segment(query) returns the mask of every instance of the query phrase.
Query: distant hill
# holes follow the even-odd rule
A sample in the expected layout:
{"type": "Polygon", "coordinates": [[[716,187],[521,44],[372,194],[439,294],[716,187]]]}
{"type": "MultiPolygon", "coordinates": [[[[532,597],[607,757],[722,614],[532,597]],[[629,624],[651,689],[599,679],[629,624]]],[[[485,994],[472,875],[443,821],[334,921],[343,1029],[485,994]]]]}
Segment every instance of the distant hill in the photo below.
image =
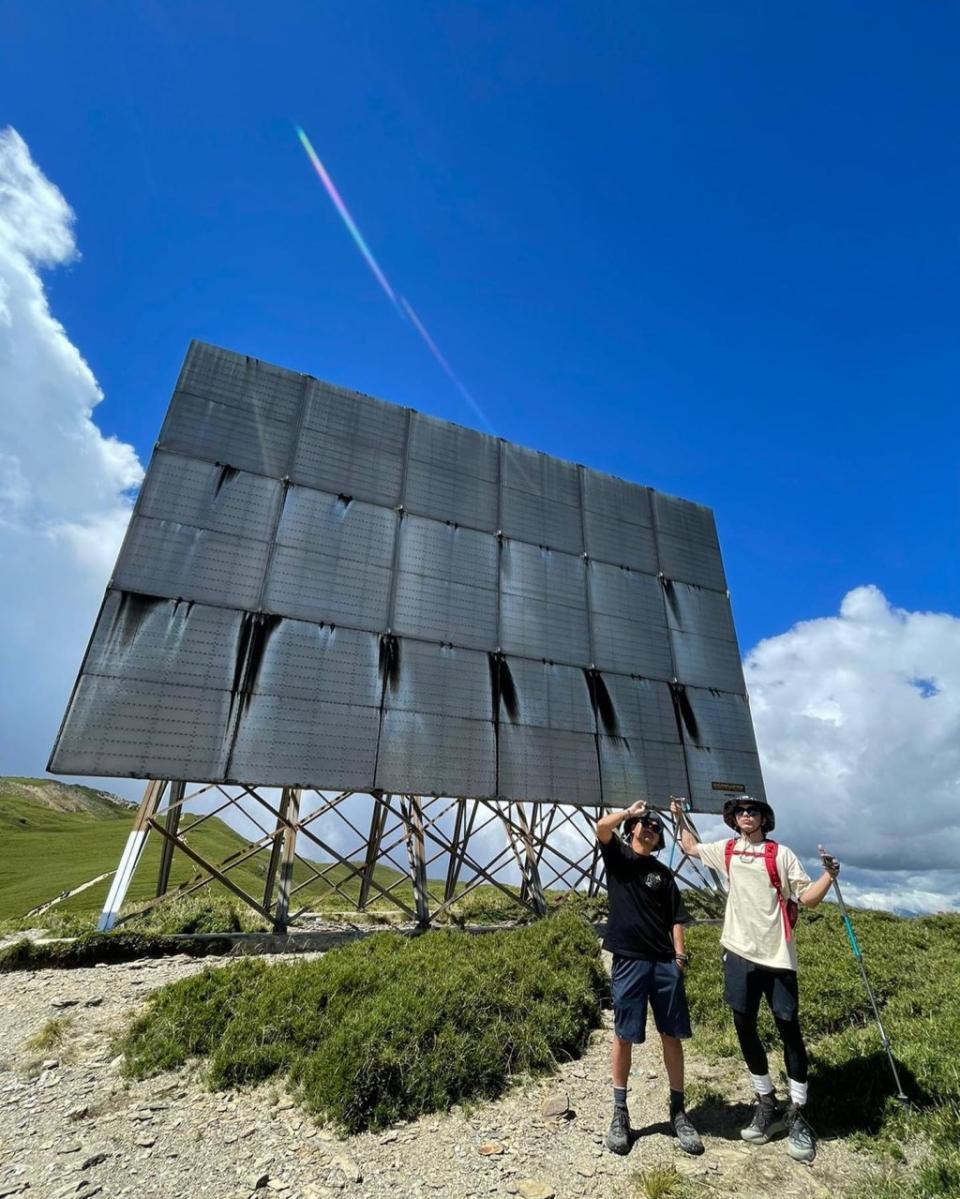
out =
{"type": "MultiPolygon", "coordinates": [[[[0,777],[0,919],[16,918],[37,905],[116,867],[132,826],[134,805],[108,792],[51,779],[0,777]]],[[[245,840],[219,819],[211,818],[187,837],[189,843],[210,860],[217,863],[246,845],[245,840]]],[[[159,836],[151,836],[128,895],[128,902],[143,902],[154,895],[159,862],[159,836]]],[[[262,855],[230,872],[240,886],[261,899],[267,859],[262,855]]],[[[109,886],[109,879],[58,906],[59,911],[86,911],[101,908],[109,886]]],[[[196,866],[182,854],[175,854],[170,886],[195,876],[196,866]]]]}
{"type": "Polygon", "coordinates": [[[78,815],[91,819],[129,819],[133,810],[132,804],[116,795],[84,786],[64,783],[54,779],[2,777],[0,781],[0,830],[51,830],[74,827],[74,817],[78,815]]]}

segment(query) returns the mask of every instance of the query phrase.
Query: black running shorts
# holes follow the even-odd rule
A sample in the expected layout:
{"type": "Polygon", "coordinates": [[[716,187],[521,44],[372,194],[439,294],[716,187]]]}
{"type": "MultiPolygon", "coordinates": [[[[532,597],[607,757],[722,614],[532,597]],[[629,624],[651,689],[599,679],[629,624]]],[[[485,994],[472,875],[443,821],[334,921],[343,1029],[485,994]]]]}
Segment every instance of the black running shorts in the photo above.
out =
{"type": "Polygon", "coordinates": [[[758,965],[727,950],[723,954],[725,987],[724,1000],[734,1011],[753,1016],[759,1011],[760,1000],[765,997],[775,1017],[785,1021],[793,1020],[798,1015],[798,984],[796,971],[769,968],[758,965]]]}

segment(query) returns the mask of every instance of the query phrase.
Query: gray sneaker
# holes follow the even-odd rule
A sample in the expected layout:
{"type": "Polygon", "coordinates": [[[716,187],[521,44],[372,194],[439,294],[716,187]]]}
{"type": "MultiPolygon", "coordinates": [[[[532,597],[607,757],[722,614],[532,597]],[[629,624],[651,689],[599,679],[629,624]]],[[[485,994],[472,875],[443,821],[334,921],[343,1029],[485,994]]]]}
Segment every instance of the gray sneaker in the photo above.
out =
{"type": "Polygon", "coordinates": [[[786,1145],[788,1154],[795,1160],[802,1162],[809,1163],[813,1161],[816,1155],[817,1138],[811,1127],[805,1118],[804,1109],[791,1103],[786,1110],[785,1116],[788,1133],[786,1145]]]}
{"type": "Polygon", "coordinates": [[[624,1155],[628,1153],[630,1148],[630,1135],[631,1131],[628,1111],[626,1107],[615,1107],[613,1116],[606,1139],[606,1144],[609,1150],[617,1154],[624,1155]]]}
{"type": "Polygon", "coordinates": [[[681,1149],[685,1152],[692,1155],[701,1155],[704,1151],[704,1146],[697,1131],[685,1111],[676,1113],[672,1121],[673,1128],[681,1149]]]}
{"type": "Polygon", "coordinates": [[[740,1131],[741,1139],[754,1144],[766,1144],[776,1133],[784,1131],[785,1126],[782,1110],[778,1106],[775,1093],[757,1096],[751,1123],[740,1131]]]}

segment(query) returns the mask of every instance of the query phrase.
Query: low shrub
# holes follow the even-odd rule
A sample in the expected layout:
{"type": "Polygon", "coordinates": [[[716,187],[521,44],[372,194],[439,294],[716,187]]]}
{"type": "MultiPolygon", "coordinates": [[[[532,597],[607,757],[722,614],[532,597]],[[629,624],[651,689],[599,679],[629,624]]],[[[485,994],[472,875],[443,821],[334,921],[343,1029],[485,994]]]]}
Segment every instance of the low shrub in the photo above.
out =
{"type": "Polygon", "coordinates": [[[207,894],[203,896],[193,896],[170,900],[157,906],[125,927],[134,927],[140,932],[166,935],[183,934],[209,934],[266,931],[270,926],[258,913],[236,898],[207,894]]]}
{"type": "Polygon", "coordinates": [[[413,939],[385,932],[312,961],[272,964],[248,959],[159,989],[120,1043],[127,1073],[138,1078],[199,1058],[206,1059],[208,1082],[214,1089],[256,1083],[275,1075],[283,1076],[303,1106],[350,1132],[381,1127],[462,1101],[498,1095],[513,1074],[550,1069],[558,1059],[579,1056],[598,1021],[605,979],[593,930],[575,915],[565,913],[523,928],[471,937],[457,932],[435,931],[413,939]]]}
{"type": "Polygon", "coordinates": [[[25,970],[78,968],[179,954],[198,956],[229,953],[234,948],[230,940],[212,940],[193,943],[162,935],[126,932],[110,933],[88,933],[73,940],[38,943],[26,938],[20,940],[0,951],[0,973],[25,970]]]}

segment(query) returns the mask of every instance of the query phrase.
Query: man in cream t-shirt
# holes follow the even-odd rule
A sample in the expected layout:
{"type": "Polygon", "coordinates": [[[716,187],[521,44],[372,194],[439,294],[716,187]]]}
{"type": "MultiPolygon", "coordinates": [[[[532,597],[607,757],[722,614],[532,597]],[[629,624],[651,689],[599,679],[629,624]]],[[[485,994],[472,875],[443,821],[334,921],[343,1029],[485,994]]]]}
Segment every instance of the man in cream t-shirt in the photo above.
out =
{"type": "Polygon", "coordinates": [[[811,1162],[816,1154],[816,1138],[804,1115],[807,1093],[808,1061],[798,1016],[797,960],[789,909],[791,899],[811,908],[823,901],[840,867],[833,858],[824,856],[824,874],[813,883],[792,849],[777,845],[774,861],[778,887],[774,887],[764,846],[775,825],[774,812],[768,803],[745,796],[724,803],[723,818],[736,835],[731,846],[726,840],[700,844],[685,819],[681,800],[671,803],[685,853],[728,877],[728,894],[721,940],[724,950],[725,1000],[733,1010],[734,1025],[757,1098],[752,1122],[740,1132],[744,1140],[761,1145],[786,1126],[788,1153],[797,1160],[811,1162]],[[779,1111],[765,1051],[757,1030],[760,999],[767,999],[783,1045],[790,1101],[785,1110],[779,1111]]]}

